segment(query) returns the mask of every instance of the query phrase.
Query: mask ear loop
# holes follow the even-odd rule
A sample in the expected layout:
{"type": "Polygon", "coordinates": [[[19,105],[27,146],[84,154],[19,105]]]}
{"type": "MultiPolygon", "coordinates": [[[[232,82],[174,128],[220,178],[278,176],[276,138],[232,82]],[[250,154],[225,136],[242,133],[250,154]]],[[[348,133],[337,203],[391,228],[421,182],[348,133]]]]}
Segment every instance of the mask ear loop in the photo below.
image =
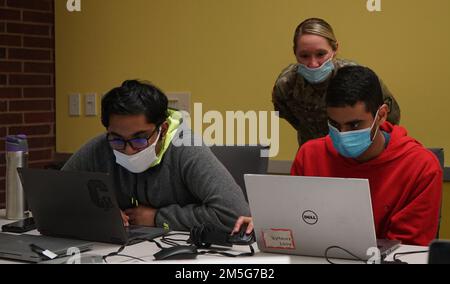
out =
{"type": "Polygon", "coordinates": [[[158,131],[157,132],[158,134],[156,139],[154,143],[151,145],[150,146],[154,145],[156,146],[160,139],[161,137],[162,139],[161,132],[162,128],[160,124],[158,131]]]}
{"type": "MultiPolygon", "coordinates": [[[[372,143],[375,139],[378,132],[380,126],[378,126],[376,130],[372,139],[371,140],[372,143]]],[[[371,128],[372,130],[375,125],[376,119],[378,118],[379,110],[378,110],[375,116],[375,118],[372,126],[371,128]]]]}
{"type": "MultiPolygon", "coordinates": [[[[165,139],[165,137],[166,135],[161,135],[162,133],[163,127],[162,129],[163,124],[167,122],[167,119],[165,119],[165,120],[159,123],[158,125],[159,129],[158,132],[160,136],[161,134],[160,138],[165,139]]],[[[167,129],[168,131],[169,126],[167,129]]],[[[167,130],[166,133],[167,134],[167,130]]]]}
{"type": "Polygon", "coordinates": [[[312,70],[311,71],[323,68],[326,64],[330,62],[333,63],[334,58],[334,54],[320,66],[316,68],[310,68],[303,64],[299,64],[302,65],[303,65],[304,68],[308,70],[312,70]]]}
{"type": "Polygon", "coordinates": [[[337,54],[337,52],[333,50],[333,53],[331,57],[329,58],[332,60],[334,60],[337,54]]]}

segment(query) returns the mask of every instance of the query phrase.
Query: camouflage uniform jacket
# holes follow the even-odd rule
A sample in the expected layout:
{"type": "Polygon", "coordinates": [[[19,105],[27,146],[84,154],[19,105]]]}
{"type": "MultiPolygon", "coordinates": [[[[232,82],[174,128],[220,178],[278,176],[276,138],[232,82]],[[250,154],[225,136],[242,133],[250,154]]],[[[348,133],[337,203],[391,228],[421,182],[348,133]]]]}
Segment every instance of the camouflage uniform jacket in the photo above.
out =
{"type": "MultiPolygon", "coordinates": [[[[298,143],[301,145],[310,140],[326,136],[329,131],[327,121],[327,117],[325,99],[326,90],[330,79],[322,83],[313,85],[307,82],[302,76],[297,73],[298,64],[292,64],[282,71],[275,84],[272,95],[272,100],[275,110],[279,112],[280,117],[286,119],[297,131],[298,143]]],[[[394,124],[399,124],[400,120],[400,109],[398,103],[383,82],[381,82],[384,101],[389,107],[388,121],[394,124]]],[[[343,67],[357,64],[351,61],[340,59],[334,59],[335,69],[333,72],[333,77],[338,69],[343,67]]]]}

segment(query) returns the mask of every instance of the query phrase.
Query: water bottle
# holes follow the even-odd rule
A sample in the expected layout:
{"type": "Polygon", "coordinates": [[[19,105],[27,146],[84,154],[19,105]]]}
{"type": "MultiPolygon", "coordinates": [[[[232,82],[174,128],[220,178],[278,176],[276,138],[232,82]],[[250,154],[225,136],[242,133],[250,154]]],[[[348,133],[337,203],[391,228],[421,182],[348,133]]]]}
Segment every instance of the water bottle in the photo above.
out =
{"type": "Polygon", "coordinates": [[[23,188],[16,168],[23,168],[27,167],[28,157],[28,144],[26,135],[13,135],[6,137],[6,218],[12,220],[20,220],[26,218],[25,212],[26,208],[26,203],[23,188]]]}

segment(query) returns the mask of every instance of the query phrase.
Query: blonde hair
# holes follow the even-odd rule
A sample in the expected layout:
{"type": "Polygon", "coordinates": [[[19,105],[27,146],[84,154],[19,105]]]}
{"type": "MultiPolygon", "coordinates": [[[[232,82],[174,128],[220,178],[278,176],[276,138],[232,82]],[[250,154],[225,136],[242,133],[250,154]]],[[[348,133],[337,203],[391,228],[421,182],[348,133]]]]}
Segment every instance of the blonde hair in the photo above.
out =
{"type": "Polygon", "coordinates": [[[330,24],[328,24],[325,20],[318,18],[309,18],[298,25],[295,31],[294,40],[294,54],[298,48],[297,42],[301,35],[308,34],[317,35],[323,37],[328,40],[329,44],[335,52],[337,49],[337,41],[333,29],[330,24]]]}

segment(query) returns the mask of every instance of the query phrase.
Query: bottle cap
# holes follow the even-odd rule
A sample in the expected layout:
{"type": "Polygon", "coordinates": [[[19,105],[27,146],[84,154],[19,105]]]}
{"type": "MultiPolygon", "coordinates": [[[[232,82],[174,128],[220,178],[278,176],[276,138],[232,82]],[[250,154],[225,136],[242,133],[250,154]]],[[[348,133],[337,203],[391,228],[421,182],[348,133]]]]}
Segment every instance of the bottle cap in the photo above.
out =
{"type": "Polygon", "coordinates": [[[6,137],[6,151],[9,152],[27,152],[28,150],[27,136],[22,134],[18,134],[20,135],[10,135],[6,137]]]}

